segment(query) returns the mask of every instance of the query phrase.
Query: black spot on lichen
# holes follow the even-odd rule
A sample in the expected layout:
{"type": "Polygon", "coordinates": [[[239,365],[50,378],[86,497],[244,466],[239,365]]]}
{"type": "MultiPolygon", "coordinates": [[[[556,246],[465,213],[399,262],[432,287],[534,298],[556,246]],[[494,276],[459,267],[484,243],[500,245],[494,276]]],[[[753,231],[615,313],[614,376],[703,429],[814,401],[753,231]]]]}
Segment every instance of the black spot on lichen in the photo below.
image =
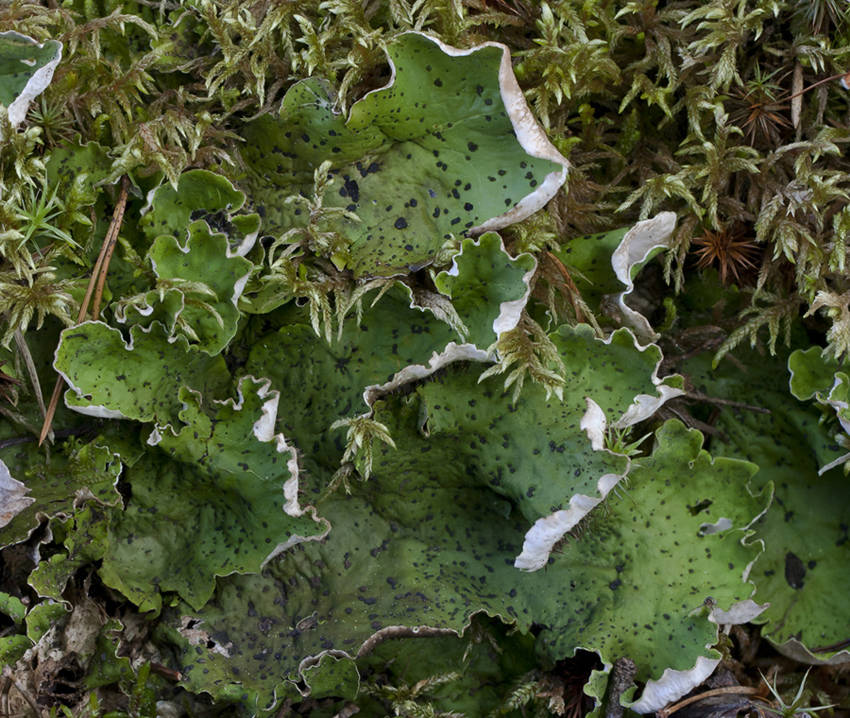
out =
{"type": "Polygon", "coordinates": [[[363,168],[362,163],[358,162],[356,165],[357,168],[362,177],[366,177],[368,174],[375,173],[379,171],[379,166],[376,162],[372,162],[367,168],[363,168]]]}
{"type": "Polygon", "coordinates": [[[355,203],[359,202],[359,186],[357,182],[346,175],[344,184],[339,193],[343,197],[348,197],[355,203]]]}
{"type": "Polygon", "coordinates": [[[794,589],[802,589],[805,583],[806,568],[800,558],[792,552],[787,552],[785,558],[785,578],[787,583],[794,589]]]}
{"type": "Polygon", "coordinates": [[[399,217],[394,224],[395,228],[400,230],[404,229],[408,227],[408,225],[404,217],[399,217]]]}

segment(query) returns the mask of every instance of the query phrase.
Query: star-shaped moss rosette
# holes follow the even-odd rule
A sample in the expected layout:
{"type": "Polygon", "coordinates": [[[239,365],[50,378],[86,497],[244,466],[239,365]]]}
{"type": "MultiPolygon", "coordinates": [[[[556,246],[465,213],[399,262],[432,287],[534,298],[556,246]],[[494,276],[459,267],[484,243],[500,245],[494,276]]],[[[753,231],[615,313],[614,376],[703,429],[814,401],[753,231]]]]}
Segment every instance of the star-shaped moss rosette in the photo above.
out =
{"type": "Polygon", "coordinates": [[[62,43],[52,40],[41,44],[30,38],[15,31],[0,33],[0,105],[5,106],[11,126],[15,129],[25,118],[30,102],[44,91],[51,82],[54,72],[61,59],[62,51],[62,43]]]}
{"type": "Polygon", "coordinates": [[[467,50],[458,50],[420,33],[400,34],[388,49],[392,76],[388,85],[365,96],[352,107],[347,118],[336,113],[325,85],[312,77],[295,85],[286,93],[278,119],[267,114],[244,127],[242,157],[252,176],[252,196],[258,210],[265,218],[267,230],[277,233],[307,225],[309,212],[287,199],[300,193],[306,199],[314,194],[313,172],[325,161],[332,162],[333,187],[324,194],[324,207],[343,208],[357,215],[359,222],[338,216],[320,228],[341,234],[349,244],[350,258],[334,257],[337,264],[350,268],[356,277],[402,275],[430,264],[446,241],[503,227],[523,219],[544,206],[566,180],[568,163],[548,140],[532,116],[514,76],[507,47],[492,42],[467,50]]]}

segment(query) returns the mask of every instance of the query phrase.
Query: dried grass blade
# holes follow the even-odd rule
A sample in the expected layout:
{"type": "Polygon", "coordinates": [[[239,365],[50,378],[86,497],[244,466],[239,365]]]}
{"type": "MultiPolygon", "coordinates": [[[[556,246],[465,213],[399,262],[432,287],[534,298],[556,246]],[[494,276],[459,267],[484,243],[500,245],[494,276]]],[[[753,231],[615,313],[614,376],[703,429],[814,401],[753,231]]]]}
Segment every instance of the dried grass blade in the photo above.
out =
{"type": "Polygon", "coordinates": [[[30,377],[39,407],[43,418],[47,415],[44,403],[43,394],[35,365],[22,331],[18,328],[15,332],[15,338],[19,353],[23,357],[28,373],[30,377]]]}
{"type": "MultiPolygon", "coordinates": [[[[77,324],[84,321],[93,292],[95,295],[95,301],[92,313],[94,319],[98,318],[106,275],[124,215],[127,199],[127,180],[126,175],[122,180],[120,195],[114,211],[113,216],[97,260],[93,268],[92,274],[78,315],[77,324]]],[[[50,431],[64,384],[64,379],[59,375],[49,404],[39,438],[39,446],[42,444],[50,431]]]]}

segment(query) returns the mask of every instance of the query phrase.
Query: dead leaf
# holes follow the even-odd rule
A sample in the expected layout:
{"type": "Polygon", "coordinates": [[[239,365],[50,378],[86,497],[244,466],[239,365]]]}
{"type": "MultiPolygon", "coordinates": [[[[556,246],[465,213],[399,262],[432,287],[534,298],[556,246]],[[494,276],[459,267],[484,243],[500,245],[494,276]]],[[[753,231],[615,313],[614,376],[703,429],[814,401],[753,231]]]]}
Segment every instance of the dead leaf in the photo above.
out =
{"type": "Polygon", "coordinates": [[[30,505],[35,502],[34,498],[24,496],[29,490],[23,483],[12,477],[4,462],[0,459],[0,528],[5,526],[18,514],[30,505]]]}

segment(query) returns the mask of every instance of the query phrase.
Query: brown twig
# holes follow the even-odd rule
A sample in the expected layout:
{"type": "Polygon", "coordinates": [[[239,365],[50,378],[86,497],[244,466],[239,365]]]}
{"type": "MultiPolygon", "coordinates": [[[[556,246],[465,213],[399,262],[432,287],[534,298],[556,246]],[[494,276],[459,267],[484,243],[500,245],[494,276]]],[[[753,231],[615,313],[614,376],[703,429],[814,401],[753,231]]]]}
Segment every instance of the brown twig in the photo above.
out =
{"type": "Polygon", "coordinates": [[[850,639],[846,639],[836,643],[826,646],[810,649],[812,653],[818,653],[833,652],[841,650],[850,646],[850,639]]]}
{"type": "Polygon", "coordinates": [[[656,712],[656,718],[667,718],[680,709],[688,705],[702,700],[706,698],[719,695],[732,694],[755,695],[759,692],[759,688],[739,686],[729,686],[715,689],[704,692],[681,701],[669,707],[656,712]]]}
{"type": "MultiPolygon", "coordinates": [[[[0,450],[13,446],[20,445],[37,441],[37,437],[33,436],[21,436],[0,440],[0,450]]],[[[59,438],[66,438],[85,434],[93,431],[93,426],[84,426],[75,428],[56,431],[54,435],[59,438]]]]}
{"type": "Polygon", "coordinates": [[[281,705],[277,713],[276,714],[275,718],[285,718],[289,715],[292,704],[292,700],[287,697],[281,705]]]}
{"type": "Polygon", "coordinates": [[[582,322],[585,320],[584,315],[575,300],[575,295],[581,295],[574,281],[566,268],[559,258],[551,252],[547,251],[546,253],[550,259],[564,278],[564,283],[571,290],[570,301],[572,305],[578,322],[582,322]]]}
{"type": "Polygon", "coordinates": [[[792,99],[802,95],[814,88],[826,83],[840,78],[844,82],[850,73],[841,73],[820,80],[813,83],[807,87],[791,95],[787,99],[792,99]]]}
{"type": "Polygon", "coordinates": [[[686,398],[723,406],[728,406],[759,413],[771,414],[771,410],[766,408],[747,404],[717,397],[713,397],[696,392],[689,392],[682,398],[686,398]]]}
{"type": "Polygon", "coordinates": [[[621,697],[634,682],[637,672],[637,667],[632,659],[621,657],[614,661],[611,671],[609,682],[609,693],[606,707],[605,718],[623,718],[624,712],[624,707],[621,703],[621,697]]]}
{"type": "MultiPolygon", "coordinates": [[[[122,180],[121,189],[116,207],[99,255],[94,267],[77,319],[77,325],[84,321],[93,292],[96,295],[92,313],[93,319],[98,320],[103,290],[110,260],[115,246],[125,211],[128,193],[127,188],[128,183],[126,175],[122,180]]],[[[65,380],[60,376],[57,380],[47,411],[39,438],[39,447],[50,431],[65,380]]]]}
{"type": "Polygon", "coordinates": [[[11,671],[10,666],[5,666],[3,672],[3,676],[16,688],[18,692],[24,699],[38,718],[42,718],[43,714],[32,697],[19,686],[17,681],[11,671]]]}
{"type": "Polygon", "coordinates": [[[99,319],[99,314],[103,292],[110,262],[117,242],[118,236],[123,220],[127,199],[127,180],[126,175],[122,181],[121,190],[110,227],[107,233],[101,253],[103,257],[99,270],[96,290],[94,296],[92,315],[95,320],[99,319]]]}
{"type": "Polygon", "coordinates": [[[150,671],[173,682],[178,682],[182,679],[182,675],[179,671],[154,662],[150,663],[150,671]]]}

